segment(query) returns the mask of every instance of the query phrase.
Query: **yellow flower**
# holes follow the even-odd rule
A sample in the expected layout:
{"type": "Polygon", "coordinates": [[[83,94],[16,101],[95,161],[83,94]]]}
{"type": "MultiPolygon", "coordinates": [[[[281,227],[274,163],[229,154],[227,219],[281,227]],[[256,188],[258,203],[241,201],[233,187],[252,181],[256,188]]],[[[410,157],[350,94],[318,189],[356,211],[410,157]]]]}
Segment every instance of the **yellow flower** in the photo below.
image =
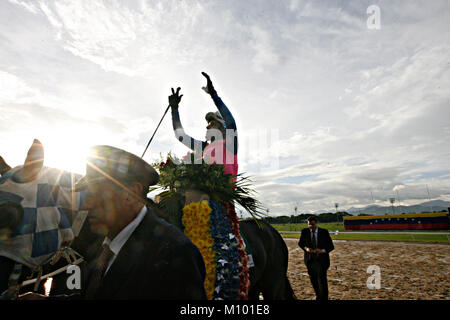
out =
{"type": "Polygon", "coordinates": [[[205,242],[204,240],[200,238],[200,240],[199,238],[196,242],[197,247],[201,248],[205,247],[205,242]]]}
{"type": "Polygon", "coordinates": [[[208,247],[212,247],[214,243],[213,239],[209,238],[207,239],[206,240],[206,244],[208,247]]]}
{"type": "Polygon", "coordinates": [[[212,210],[211,209],[207,203],[206,206],[202,206],[200,210],[200,211],[203,216],[208,216],[208,218],[212,210]]]}
{"type": "Polygon", "coordinates": [[[194,212],[198,212],[199,210],[200,204],[197,202],[191,202],[190,205],[192,209],[194,212]]]}
{"type": "Polygon", "coordinates": [[[216,267],[215,252],[212,248],[214,241],[211,235],[210,213],[212,211],[207,200],[200,202],[193,202],[183,208],[183,213],[182,222],[185,227],[184,232],[199,249],[204,260],[206,272],[204,286],[208,299],[212,299],[214,291],[216,267]]]}
{"type": "Polygon", "coordinates": [[[200,218],[202,219],[199,219],[198,223],[198,227],[205,230],[205,231],[208,230],[208,235],[210,232],[210,224],[208,220],[209,219],[204,218],[200,218]]]}

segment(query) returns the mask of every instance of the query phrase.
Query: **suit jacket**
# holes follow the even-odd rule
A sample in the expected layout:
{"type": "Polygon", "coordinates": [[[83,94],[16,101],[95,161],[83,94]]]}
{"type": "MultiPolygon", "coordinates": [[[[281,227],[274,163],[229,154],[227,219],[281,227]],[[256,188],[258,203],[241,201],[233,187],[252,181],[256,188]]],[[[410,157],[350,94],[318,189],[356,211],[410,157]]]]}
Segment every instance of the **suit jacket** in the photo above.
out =
{"type": "MultiPolygon", "coordinates": [[[[318,254],[319,262],[324,268],[328,268],[330,265],[329,253],[334,249],[334,245],[330,236],[328,230],[318,227],[318,244],[317,248],[326,250],[326,253],[318,254]]],[[[298,244],[300,248],[304,251],[304,261],[307,266],[311,260],[313,255],[310,253],[306,252],[305,247],[311,248],[312,246],[311,232],[309,228],[306,228],[302,230],[300,238],[298,244]]]]}
{"type": "MultiPolygon", "coordinates": [[[[94,299],[154,299],[171,300],[182,299],[186,300],[199,299],[206,299],[206,294],[204,289],[205,269],[204,261],[198,248],[177,228],[158,217],[150,207],[146,215],[124,245],[102,281],[94,299]]],[[[92,262],[83,274],[84,278],[82,289],[82,296],[87,287],[89,278],[93,268],[92,262]]]]}

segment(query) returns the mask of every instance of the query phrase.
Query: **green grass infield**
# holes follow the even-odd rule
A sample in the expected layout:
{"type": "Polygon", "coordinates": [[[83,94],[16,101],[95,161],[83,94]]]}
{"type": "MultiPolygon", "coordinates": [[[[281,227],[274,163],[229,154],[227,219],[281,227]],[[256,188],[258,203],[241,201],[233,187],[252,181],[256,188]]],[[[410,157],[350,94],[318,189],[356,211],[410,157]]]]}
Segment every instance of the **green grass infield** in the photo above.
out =
{"type": "MultiPolygon", "coordinates": [[[[362,231],[353,231],[345,230],[342,222],[340,223],[320,223],[319,226],[328,230],[331,232],[331,238],[334,240],[355,240],[378,241],[390,241],[413,242],[450,243],[450,233],[444,234],[432,234],[435,233],[439,233],[448,232],[448,230],[400,230],[396,231],[392,230],[371,230],[366,232],[362,231]],[[338,235],[333,233],[338,230],[338,235]],[[412,232],[417,234],[408,234],[412,232]]],[[[279,231],[282,236],[286,238],[299,238],[301,230],[308,226],[305,224],[273,224],[272,226],[279,231]]]]}

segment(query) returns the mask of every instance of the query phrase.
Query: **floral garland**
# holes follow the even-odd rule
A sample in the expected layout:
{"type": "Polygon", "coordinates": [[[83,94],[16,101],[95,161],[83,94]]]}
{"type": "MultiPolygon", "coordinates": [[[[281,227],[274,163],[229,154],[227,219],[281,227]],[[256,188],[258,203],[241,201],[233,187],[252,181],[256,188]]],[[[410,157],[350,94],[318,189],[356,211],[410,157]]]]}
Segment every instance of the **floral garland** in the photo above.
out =
{"type": "Polygon", "coordinates": [[[219,165],[180,163],[169,154],[166,161],[154,164],[160,173],[160,180],[157,187],[167,191],[161,194],[163,204],[175,194],[191,189],[201,190],[210,196],[211,201],[193,202],[183,208],[182,226],[184,226],[184,232],[199,249],[204,259],[206,269],[205,288],[208,299],[247,300],[250,285],[249,274],[249,261],[244,242],[240,234],[238,218],[235,211],[234,202],[238,203],[255,218],[260,214],[261,204],[250,195],[254,192],[249,187],[249,179],[240,175],[235,180],[231,180],[231,175],[225,175],[223,166],[219,165]]]}
{"type": "Polygon", "coordinates": [[[238,298],[240,285],[239,270],[238,241],[232,232],[226,217],[225,207],[220,203],[209,201],[209,204],[212,209],[211,216],[211,233],[214,240],[213,248],[216,253],[216,261],[218,262],[216,268],[216,286],[214,294],[214,299],[219,300],[237,300],[238,298]]]}
{"type": "Polygon", "coordinates": [[[250,286],[249,271],[249,260],[245,246],[244,242],[240,234],[239,222],[236,214],[234,204],[227,202],[222,202],[226,209],[226,215],[232,231],[236,237],[238,241],[239,266],[239,270],[240,286],[238,296],[238,300],[247,300],[250,286]]]}
{"type": "Polygon", "coordinates": [[[187,205],[183,209],[183,213],[182,222],[184,226],[184,232],[199,249],[204,259],[206,271],[206,275],[204,284],[206,293],[208,299],[221,300],[237,300],[239,297],[241,284],[240,281],[240,269],[238,239],[233,233],[229,225],[223,205],[219,203],[205,200],[201,202],[193,202],[187,205]]]}
{"type": "Polygon", "coordinates": [[[215,252],[213,248],[214,241],[211,236],[211,228],[210,217],[211,209],[206,201],[201,202],[193,202],[187,205],[183,209],[183,213],[182,222],[185,228],[184,232],[189,239],[198,247],[203,257],[205,265],[206,273],[204,284],[207,297],[210,301],[212,299],[215,287],[216,273],[216,269],[215,252]]]}

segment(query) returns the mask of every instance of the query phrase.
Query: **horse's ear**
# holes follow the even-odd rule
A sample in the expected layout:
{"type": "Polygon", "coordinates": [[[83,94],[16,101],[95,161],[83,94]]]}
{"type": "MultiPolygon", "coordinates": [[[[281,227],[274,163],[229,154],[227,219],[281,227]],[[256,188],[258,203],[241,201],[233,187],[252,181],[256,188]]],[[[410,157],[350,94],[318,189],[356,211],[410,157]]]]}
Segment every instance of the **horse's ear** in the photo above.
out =
{"type": "Polygon", "coordinates": [[[36,178],[43,166],[44,158],[44,149],[42,144],[39,140],[35,139],[29,150],[23,166],[23,167],[16,171],[11,178],[14,182],[19,183],[24,183],[32,181],[36,178]]]}
{"type": "Polygon", "coordinates": [[[0,155],[0,175],[2,175],[11,169],[11,168],[4,160],[0,155]]]}
{"type": "Polygon", "coordinates": [[[44,160],[44,149],[42,144],[39,140],[35,139],[28,152],[25,160],[23,169],[27,174],[28,175],[32,176],[41,170],[43,166],[44,160]]]}

